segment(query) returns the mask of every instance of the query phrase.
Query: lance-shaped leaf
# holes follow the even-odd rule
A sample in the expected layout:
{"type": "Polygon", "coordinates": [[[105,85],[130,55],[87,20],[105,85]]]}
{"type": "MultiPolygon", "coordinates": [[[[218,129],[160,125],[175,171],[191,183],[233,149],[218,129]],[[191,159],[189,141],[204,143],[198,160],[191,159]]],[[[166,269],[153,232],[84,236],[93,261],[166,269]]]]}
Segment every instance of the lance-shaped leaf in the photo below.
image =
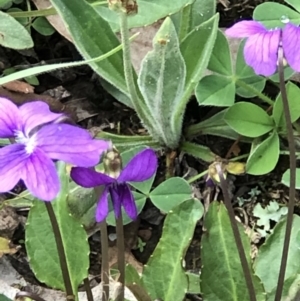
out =
{"type": "MultiPolygon", "coordinates": [[[[85,1],[79,0],[51,0],[51,2],[66,25],[72,37],[76,47],[85,59],[91,59],[108,52],[120,44],[116,36],[113,32],[110,26],[95,10],[92,6],[85,1]]],[[[123,94],[128,95],[123,68],[122,54],[119,52],[101,62],[90,62],[89,65],[103,78],[111,84],[119,89],[123,94]]],[[[124,105],[131,106],[130,101],[124,105]]]]}
{"type": "Polygon", "coordinates": [[[181,52],[184,58],[186,66],[186,78],[184,92],[181,100],[176,109],[174,120],[178,129],[177,131],[181,130],[182,124],[182,119],[185,109],[190,97],[199,81],[203,75],[208,65],[212,52],[217,35],[218,27],[219,16],[217,13],[216,15],[196,28],[185,38],[181,44],[181,52]]]}
{"type": "MultiPolygon", "coordinates": [[[[31,267],[39,281],[46,283],[49,287],[65,290],[58,254],[57,248],[53,231],[45,205],[43,201],[36,200],[29,213],[26,228],[26,241],[25,239],[27,253],[31,267]]],[[[59,161],[58,167],[61,185],[61,191],[55,200],[51,203],[53,207],[59,226],[62,238],[72,285],[74,292],[78,292],[78,287],[82,280],[87,277],[87,273],[89,265],[89,247],[85,231],[79,222],[73,217],[69,213],[67,201],[69,188],[69,176],[65,164],[59,161]]]]}
{"type": "MultiPolygon", "coordinates": [[[[230,222],[227,211],[224,205],[215,201],[210,206],[205,218],[204,227],[206,230],[202,237],[201,250],[202,270],[200,278],[201,280],[201,290],[204,301],[234,301],[249,300],[249,295],[244,275],[230,222]]],[[[251,262],[250,253],[250,240],[244,232],[241,225],[239,225],[240,233],[249,267],[251,262]]],[[[265,299],[263,288],[258,278],[252,273],[252,279],[255,288],[257,301],[264,301],[265,299]]]]}
{"type": "Polygon", "coordinates": [[[164,223],[163,234],[154,252],[144,269],[142,280],[152,300],[159,299],[169,301],[182,301],[189,286],[188,279],[182,266],[182,260],[193,235],[197,221],[202,217],[203,211],[203,207],[199,200],[191,199],[181,204],[169,212],[164,223]]]}
{"type": "Polygon", "coordinates": [[[174,125],[174,113],[182,96],[185,80],[186,70],[184,61],[179,48],[179,42],[175,28],[170,18],[167,18],[162,25],[153,40],[153,50],[149,52],[143,60],[138,80],[138,84],[147,106],[153,117],[156,122],[152,125],[159,141],[169,147],[174,148],[178,146],[178,142],[181,136],[181,128],[178,132],[174,125]]]}

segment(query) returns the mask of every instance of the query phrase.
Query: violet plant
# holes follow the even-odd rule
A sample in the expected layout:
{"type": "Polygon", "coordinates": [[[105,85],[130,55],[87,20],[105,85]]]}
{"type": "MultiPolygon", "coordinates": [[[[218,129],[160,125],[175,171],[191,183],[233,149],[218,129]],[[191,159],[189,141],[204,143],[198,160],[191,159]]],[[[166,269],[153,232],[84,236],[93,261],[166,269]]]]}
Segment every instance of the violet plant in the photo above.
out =
{"type": "MultiPolygon", "coordinates": [[[[149,136],[125,137],[102,132],[98,137],[110,137],[116,145],[124,148],[135,145],[148,145],[166,151],[167,180],[151,191],[152,182],[139,190],[144,198],[148,197],[162,212],[169,212],[165,221],[162,238],[141,275],[128,266],[126,281],[124,277],[124,258],[118,257],[122,288],[124,283],[136,293],[136,299],[145,301],[157,299],[181,301],[189,287],[187,276],[182,268],[182,258],[190,241],[196,224],[203,214],[203,209],[199,202],[192,198],[191,188],[185,179],[175,177],[172,168],[174,151],[182,151],[214,164],[224,196],[227,212],[223,205],[216,202],[211,204],[204,221],[205,232],[201,244],[201,259],[203,263],[199,286],[204,300],[265,300],[267,294],[268,299],[279,301],[283,295],[292,298],[288,289],[296,285],[300,268],[292,263],[297,260],[297,228],[292,226],[295,178],[295,149],[293,145],[293,135],[300,130],[295,122],[300,116],[298,100],[299,88],[291,82],[285,83],[295,70],[299,71],[298,39],[300,14],[288,7],[274,3],[265,3],[257,7],[254,13],[254,21],[241,21],[226,31],[227,35],[248,38],[240,44],[236,62],[232,61],[226,36],[217,27],[218,15],[208,14],[207,18],[191,22],[193,11],[200,2],[176,1],[181,10],[175,17],[165,19],[153,41],[153,50],[144,58],[138,77],[132,69],[127,28],[139,18],[127,16],[129,10],[137,14],[136,1],[109,1],[109,5],[115,9],[116,13],[109,12],[107,8],[96,13],[91,6],[83,1],[52,0],[53,5],[68,26],[77,47],[86,59],[91,59],[116,47],[119,43],[111,28],[121,28],[123,58],[119,52],[100,62],[89,62],[95,71],[104,78],[103,84],[116,98],[136,111],[149,136]],[[266,174],[274,169],[281,153],[290,155],[290,173],[286,175],[284,182],[290,186],[289,214],[286,221],[281,221],[270,236],[269,242],[275,241],[283,247],[282,264],[279,273],[280,258],[271,259],[264,254],[276,251],[267,243],[259,250],[259,257],[251,261],[249,239],[236,223],[227,191],[223,161],[218,161],[208,148],[194,143],[192,139],[205,133],[251,143],[251,151],[232,160],[248,158],[242,171],[254,175],[266,174]],[[227,107],[206,120],[183,128],[184,111],[191,96],[194,91],[199,105],[227,107]],[[267,80],[280,85],[280,92],[275,101],[262,92],[267,80]],[[280,150],[280,140],[287,138],[290,146],[289,152],[280,150]],[[251,102],[252,97],[258,97],[262,103],[268,104],[269,108],[251,102]],[[106,38],[107,43],[102,43],[94,31],[106,38]],[[90,25],[83,29],[81,25],[84,17],[90,25]],[[293,246],[288,255],[290,236],[294,239],[293,246]],[[236,94],[247,100],[235,103],[236,94]],[[215,282],[216,274],[232,275],[229,277],[219,277],[215,282]],[[206,66],[213,74],[204,75],[206,66]],[[85,35],[89,35],[90,41],[82,40],[85,35]],[[174,242],[174,232],[178,233],[178,239],[174,242]],[[120,23],[115,22],[118,16],[120,23]]],[[[98,203],[97,220],[102,221],[107,215],[107,198],[110,191],[118,223],[122,204],[130,217],[136,217],[137,211],[126,182],[130,180],[143,180],[152,173],[130,177],[129,163],[122,172],[110,174],[108,169],[103,173],[80,167],[72,168],[73,179],[83,186],[90,187],[102,184],[103,191],[97,195],[98,203]]],[[[33,255],[34,226],[39,224],[36,211],[39,205],[35,204],[32,209],[28,229],[28,248],[33,255]]],[[[63,188],[58,197],[57,207],[66,203],[69,179],[64,166],[60,166],[60,176],[63,188]]],[[[286,0],[288,4],[300,11],[298,0],[286,0]]],[[[121,222],[117,225],[119,244],[123,238],[121,222]]],[[[188,180],[192,183],[209,172],[207,170],[188,180]]],[[[72,282],[73,290],[67,294],[72,295],[82,280],[72,282]]],[[[119,155],[113,152],[113,160],[120,162],[119,155]]],[[[120,251],[124,246],[123,242],[117,246],[120,251]]],[[[153,155],[150,166],[155,167],[153,155]]],[[[299,223],[298,217],[294,217],[295,225],[299,223]]],[[[109,300],[107,292],[102,300],[109,300]]],[[[147,149],[143,154],[153,152],[147,149]]],[[[50,282],[55,287],[53,277],[50,282]]],[[[43,143],[36,146],[43,148],[43,143]]],[[[87,238],[83,234],[82,241],[87,238]]]]}

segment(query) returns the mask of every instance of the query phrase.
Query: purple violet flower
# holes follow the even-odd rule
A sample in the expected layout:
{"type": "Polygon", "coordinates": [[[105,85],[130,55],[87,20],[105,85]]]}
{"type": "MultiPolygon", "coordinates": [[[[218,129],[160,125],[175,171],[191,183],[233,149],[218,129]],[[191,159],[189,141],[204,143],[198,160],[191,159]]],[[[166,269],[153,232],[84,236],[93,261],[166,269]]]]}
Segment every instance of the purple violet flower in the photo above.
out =
{"type": "Polygon", "coordinates": [[[297,26],[291,23],[287,23],[283,29],[279,28],[273,29],[267,29],[260,22],[254,21],[240,21],[224,32],[229,36],[239,38],[248,38],[245,44],[244,53],[245,62],[254,69],[255,73],[266,76],[270,76],[275,73],[277,69],[278,53],[278,48],[282,43],[283,52],[286,60],[292,69],[299,72],[300,70],[300,27],[297,26]]]}
{"type": "Polygon", "coordinates": [[[74,165],[88,167],[96,165],[99,162],[101,153],[109,147],[109,143],[101,140],[93,140],[90,134],[85,130],[68,124],[58,123],[63,118],[63,114],[52,113],[46,103],[39,101],[30,102],[18,107],[8,99],[0,97],[0,138],[9,138],[14,139],[16,143],[2,147],[0,150],[0,192],[5,192],[9,191],[22,179],[30,192],[37,198],[47,201],[54,200],[60,189],[60,184],[58,175],[53,160],[61,160],[74,165]]]}
{"type": "Polygon", "coordinates": [[[121,211],[121,206],[123,206],[125,211],[130,218],[134,220],[137,216],[137,208],[131,191],[127,182],[141,182],[147,180],[155,174],[157,167],[157,158],[155,152],[151,149],[145,149],[134,156],[122,170],[117,178],[111,177],[103,173],[97,172],[91,169],[76,167],[72,168],[71,173],[72,179],[78,184],[86,188],[89,188],[104,185],[105,188],[98,202],[96,210],[96,221],[99,222],[103,221],[107,216],[109,212],[108,199],[108,194],[110,194],[116,218],[120,217],[121,211]]]}

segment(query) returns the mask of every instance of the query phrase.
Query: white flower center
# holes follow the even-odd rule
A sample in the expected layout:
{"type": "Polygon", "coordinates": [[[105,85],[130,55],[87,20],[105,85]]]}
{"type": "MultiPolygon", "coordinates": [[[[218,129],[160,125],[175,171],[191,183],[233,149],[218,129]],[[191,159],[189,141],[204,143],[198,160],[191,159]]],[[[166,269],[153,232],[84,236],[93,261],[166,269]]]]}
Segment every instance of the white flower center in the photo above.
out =
{"type": "Polygon", "coordinates": [[[15,134],[15,138],[17,143],[23,144],[25,145],[25,149],[27,154],[32,154],[34,151],[36,146],[36,142],[35,135],[31,136],[32,137],[28,137],[21,131],[16,131],[15,134]]]}

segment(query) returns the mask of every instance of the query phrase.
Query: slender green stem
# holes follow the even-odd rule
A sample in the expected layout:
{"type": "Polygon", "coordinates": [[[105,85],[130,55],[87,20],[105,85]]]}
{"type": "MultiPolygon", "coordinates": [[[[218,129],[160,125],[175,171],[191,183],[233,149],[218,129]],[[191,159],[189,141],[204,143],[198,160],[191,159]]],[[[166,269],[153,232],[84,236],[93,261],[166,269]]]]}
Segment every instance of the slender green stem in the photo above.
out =
{"type": "Polygon", "coordinates": [[[278,56],[278,69],[279,73],[280,89],[282,97],[283,106],[287,129],[287,135],[290,155],[290,180],[289,199],[288,210],[285,235],[280,268],[277,286],[275,298],[275,301],[280,301],[281,299],[283,288],[288,256],[289,247],[292,228],[294,207],[295,203],[295,196],[296,174],[296,154],[295,143],[293,135],[293,128],[291,120],[291,116],[287,94],[284,77],[283,54],[283,51],[281,47],[279,47],[278,56]]]}
{"type": "Polygon", "coordinates": [[[262,100],[272,106],[274,105],[274,101],[270,98],[261,92],[251,85],[248,85],[247,83],[240,79],[237,79],[236,82],[237,85],[253,93],[257,96],[262,100]]]}
{"type": "Polygon", "coordinates": [[[151,124],[149,122],[149,116],[146,115],[143,109],[140,104],[140,99],[139,99],[134,80],[131,59],[130,43],[129,38],[129,33],[127,16],[126,12],[119,12],[120,20],[120,27],[121,39],[123,47],[123,61],[125,78],[128,90],[131,100],[134,109],[140,118],[144,123],[144,124],[148,129],[151,124]]]}
{"type": "Polygon", "coordinates": [[[121,217],[116,218],[116,230],[117,238],[118,266],[119,273],[120,273],[118,281],[119,282],[121,286],[119,292],[118,290],[118,295],[115,301],[124,301],[124,295],[125,275],[125,250],[124,233],[123,224],[122,213],[121,211],[120,216],[121,217]]]}
{"type": "Polygon", "coordinates": [[[109,266],[108,245],[108,240],[107,225],[105,219],[104,221],[100,223],[101,239],[101,254],[102,258],[101,271],[102,289],[103,287],[102,294],[102,301],[108,301],[109,299],[109,266]]]}
{"type": "Polygon", "coordinates": [[[94,301],[93,295],[91,290],[90,283],[88,278],[86,278],[82,281],[84,282],[84,286],[87,296],[87,300],[90,301],[94,301]]]}
{"type": "Polygon", "coordinates": [[[191,5],[188,5],[184,7],[181,12],[180,28],[179,31],[179,41],[181,41],[185,38],[189,31],[190,21],[191,9],[191,5]]]}
{"type": "Polygon", "coordinates": [[[56,243],[59,258],[63,279],[68,301],[75,301],[75,297],[72,286],[70,276],[69,270],[67,264],[66,256],[62,238],[58,223],[51,203],[49,202],[44,202],[47,210],[52,227],[56,243]]]}
{"type": "Polygon", "coordinates": [[[208,173],[208,170],[206,170],[188,179],[187,182],[190,184],[196,181],[204,176],[208,173]]]}
{"type": "Polygon", "coordinates": [[[217,164],[216,167],[220,179],[220,183],[225,203],[229,216],[235,240],[239,255],[244,274],[249,294],[250,300],[251,301],[257,301],[254,287],[251,275],[250,270],[245,253],[238,227],[231,201],[229,195],[228,190],[228,186],[223,173],[222,168],[220,164],[217,164]]]}

